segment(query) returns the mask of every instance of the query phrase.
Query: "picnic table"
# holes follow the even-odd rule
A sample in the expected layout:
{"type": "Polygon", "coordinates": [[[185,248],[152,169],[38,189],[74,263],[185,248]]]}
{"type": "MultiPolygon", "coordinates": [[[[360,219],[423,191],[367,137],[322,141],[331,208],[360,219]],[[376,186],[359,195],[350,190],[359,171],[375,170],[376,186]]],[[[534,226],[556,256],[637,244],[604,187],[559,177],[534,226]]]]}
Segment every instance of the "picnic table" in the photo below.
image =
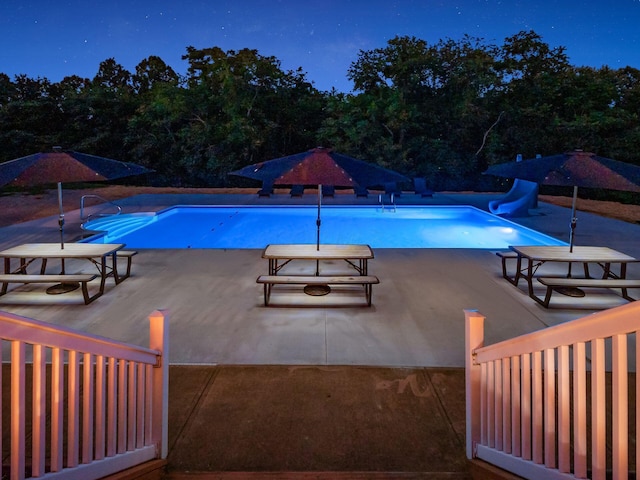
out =
{"type": "Polygon", "coordinates": [[[264,303],[268,305],[272,289],[274,285],[298,284],[305,285],[305,293],[313,295],[323,295],[330,292],[329,285],[363,285],[368,307],[371,303],[372,285],[380,282],[377,277],[368,275],[368,260],[373,259],[374,255],[370,246],[357,244],[322,244],[318,246],[314,244],[270,244],[264,249],[262,257],[269,260],[268,274],[258,277],[257,282],[264,285],[264,303]],[[316,262],[316,275],[283,275],[279,274],[282,268],[294,260],[311,260],[316,262]],[[351,273],[341,274],[333,273],[329,276],[321,275],[319,262],[329,260],[344,260],[350,267],[356,271],[357,275],[351,273]]]}
{"type": "Polygon", "coordinates": [[[590,246],[574,246],[571,252],[568,246],[509,246],[512,255],[502,255],[504,278],[516,286],[521,278],[527,282],[528,293],[531,298],[544,306],[548,307],[552,292],[556,290],[574,288],[622,288],[622,296],[628,300],[633,300],[627,293],[627,288],[640,288],[640,280],[626,279],[627,265],[640,260],[608,247],[590,246]],[[568,267],[573,263],[583,264],[584,277],[574,277],[568,275],[564,277],[536,276],[537,270],[546,262],[553,262],[566,263],[568,267]],[[541,299],[534,293],[534,278],[547,287],[545,298],[541,299]],[[598,278],[593,278],[590,273],[589,264],[596,264],[602,268],[602,275],[598,278]],[[511,258],[516,260],[515,272],[511,276],[506,266],[506,261],[511,258]],[[617,272],[611,266],[618,265],[617,272]]]}
{"type": "Polygon", "coordinates": [[[58,243],[26,243],[0,251],[0,258],[4,258],[4,274],[0,276],[1,289],[0,295],[7,294],[8,283],[59,283],[63,285],[78,284],[82,286],[85,303],[89,303],[103,294],[106,280],[108,276],[113,276],[117,285],[129,275],[131,257],[136,252],[126,252],[129,262],[126,275],[119,275],[117,265],[117,254],[126,246],[122,244],[106,244],[72,243],[65,244],[64,248],[58,243]],[[97,267],[96,273],[92,274],[80,273],[67,273],[65,267],[65,261],[72,259],[86,259],[97,267]],[[46,273],[48,261],[54,259],[59,259],[61,264],[61,270],[59,274],[46,273]],[[87,283],[100,276],[100,286],[98,292],[92,296],[88,294],[87,283]],[[31,273],[27,270],[33,263],[40,261],[40,268],[38,273],[31,273]],[[18,260],[17,265],[12,266],[14,260],[18,260]],[[107,264],[110,257],[112,262],[107,264]]]}

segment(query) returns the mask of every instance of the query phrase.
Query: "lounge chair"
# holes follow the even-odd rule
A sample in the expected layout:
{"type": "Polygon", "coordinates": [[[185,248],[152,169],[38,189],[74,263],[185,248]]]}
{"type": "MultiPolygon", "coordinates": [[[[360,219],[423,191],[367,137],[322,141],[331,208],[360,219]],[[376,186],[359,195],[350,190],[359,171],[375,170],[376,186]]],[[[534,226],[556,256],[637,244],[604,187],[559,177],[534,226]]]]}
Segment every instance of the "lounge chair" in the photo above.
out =
{"type": "Polygon", "coordinates": [[[304,190],[304,186],[302,185],[293,185],[290,191],[290,196],[293,197],[301,197],[303,194],[304,190]]]}
{"type": "Polygon", "coordinates": [[[334,197],[335,193],[335,187],[332,185],[322,185],[322,196],[325,197],[334,197]]]}
{"type": "Polygon", "coordinates": [[[537,208],[538,204],[538,183],[516,178],[511,189],[504,196],[499,199],[490,201],[488,206],[491,213],[507,217],[521,217],[529,215],[529,209],[537,208]]]}
{"type": "Polygon", "coordinates": [[[258,192],[259,197],[260,196],[264,196],[269,197],[270,195],[274,193],[273,183],[268,181],[264,181],[262,187],[258,192]]]}
{"type": "Polygon", "coordinates": [[[426,182],[425,178],[415,177],[414,180],[414,192],[422,197],[432,197],[434,192],[426,187],[426,182]]]}
{"type": "Polygon", "coordinates": [[[401,196],[401,189],[399,189],[396,182],[388,182],[384,184],[385,194],[389,195],[393,194],[396,198],[401,196]]]}
{"type": "Polygon", "coordinates": [[[367,189],[365,187],[355,186],[354,188],[354,192],[357,198],[358,197],[362,197],[367,198],[369,193],[367,189]]]}

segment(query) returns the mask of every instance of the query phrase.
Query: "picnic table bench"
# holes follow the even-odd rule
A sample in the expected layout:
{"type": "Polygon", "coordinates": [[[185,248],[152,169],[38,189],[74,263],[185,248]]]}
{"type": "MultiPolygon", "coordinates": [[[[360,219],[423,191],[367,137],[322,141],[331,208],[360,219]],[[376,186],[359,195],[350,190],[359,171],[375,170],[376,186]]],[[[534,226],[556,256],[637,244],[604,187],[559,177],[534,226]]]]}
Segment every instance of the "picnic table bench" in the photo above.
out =
{"type": "Polygon", "coordinates": [[[640,280],[632,279],[606,278],[577,278],[555,277],[539,277],[538,281],[547,287],[544,300],[534,295],[533,299],[545,307],[548,307],[554,289],[561,288],[620,288],[623,298],[629,301],[634,301],[636,300],[627,294],[627,289],[632,288],[640,288],[640,280]]]}
{"type": "Polygon", "coordinates": [[[364,285],[365,297],[367,302],[367,306],[371,306],[372,298],[372,285],[379,283],[379,279],[375,276],[367,275],[353,275],[347,276],[343,275],[329,276],[313,276],[291,275],[262,275],[257,278],[257,283],[264,285],[264,304],[268,307],[272,288],[275,284],[298,285],[364,285]]]}
{"type": "Polygon", "coordinates": [[[89,295],[88,288],[88,283],[97,278],[98,274],[36,274],[32,275],[26,274],[15,273],[13,274],[0,274],[0,282],[2,286],[0,290],[0,296],[7,293],[8,285],[11,283],[29,284],[34,283],[48,283],[55,284],[60,283],[64,284],[73,283],[80,283],[85,304],[89,304],[94,300],[102,295],[103,291],[100,289],[94,295],[89,295]]]}

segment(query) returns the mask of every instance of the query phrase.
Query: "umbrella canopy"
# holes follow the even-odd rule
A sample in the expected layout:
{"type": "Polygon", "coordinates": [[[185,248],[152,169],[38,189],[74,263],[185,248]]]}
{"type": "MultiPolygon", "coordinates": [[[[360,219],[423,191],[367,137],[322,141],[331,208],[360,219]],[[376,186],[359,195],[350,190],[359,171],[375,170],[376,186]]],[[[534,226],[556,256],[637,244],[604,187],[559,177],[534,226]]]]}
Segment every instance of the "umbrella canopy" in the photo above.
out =
{"type": "Polygon", "coordinates": [[[398,182],[409,181],[407,177],[388,169],[335,152],[327,148],[318,147],[308,151],[255,164],[247,166],[230,174],[269,182],[274,185],[318,185],[317,249],[320,244],[320,233],[321,185],[330,185],[342,187],[361,187],[365,188],[383,184],[387,182],[398,182]]]}
{"type": "Polygon", "coordinates": [[[571,152],[516,162],[510,162],[491,166],[483,173],[503,177],[524,179],[546,185],[563,186],[574,186],[570,238],[570,251],[572,251],[574,242],[574,233],[577,222],[576,211],[577,187],[597,188],[636,192],[640,192],[640,166],[626,163],[598,156],[593,153],[576,150],[571,152]]]}
{"type": "Polygon", "coordinates": [[[230,174],[271,182],[275,185],[290,185],[294,184],[309,185],[329,185],[345,187],[370,187],[383,184],[387,182],[399,182],[408,181],[408,178],[394,171],[335,152],[327,148],[318,147],[308,151],[255,164],[247,166],[230,174]]]}
{"type": "Polygon", "coordinates": [[[152,171],[139,165],[71,151],[64,151],[57,147],[51,152],[38,153],[6,162],[0,164],[0,186],[17,186],[22,187],[57,183],[60,213],[59,218],[61,247],[64,248],[64,213],[62,201],[62,182],[73,182],[104,181],[151,172],[152,171]]]}
{"type": "Polygon", "coordinates": [[[6,162],[0,164],[0,186],[31,186],[54,183],[104,181],[151,172],[147,169],[139,165],[71,151],[55,150],[51,152],[38,153],[6,162]]]}

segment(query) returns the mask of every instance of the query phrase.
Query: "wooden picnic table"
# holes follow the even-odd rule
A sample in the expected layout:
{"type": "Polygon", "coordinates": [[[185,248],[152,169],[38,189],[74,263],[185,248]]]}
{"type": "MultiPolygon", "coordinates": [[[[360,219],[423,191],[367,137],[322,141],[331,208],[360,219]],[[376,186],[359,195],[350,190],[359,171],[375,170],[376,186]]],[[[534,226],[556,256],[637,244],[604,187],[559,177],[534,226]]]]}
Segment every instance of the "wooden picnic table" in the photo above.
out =
{"type": "Polygon", "coordinates": [[[43,283],[49,283],[51,276],[46,275],[47,262],[51,259],[61,259],[61,277],[66,276],[64,260],[73,259],[87,259],[95,265],[101,280],[99,292],[100,296],[104,291],[105,281],[108,276],[113,275],[117,284],[121,281],[117,268],[117,252],[124,248],[125,244],[108,244],[70,243],[64,244],[64,248],[58,243],[26,243],[0,251],[0,258],[4,258],[4,263],[3,290],[6,290],[7,283],[21,283],[13,280],[20,280],[19,275],[27,275],[29,266],[34,262],[40,260],[41,264],[39,274],[33,274],[29,275],[31,283],[36,283],[39,275],[43,283]],[[18,259],[19,266],[12,268],[12,259],[18,259]],[[108,258],[112,258],[111,265],[107,265],[108,258]]]}
{"type": "Polygon", "coordinates": [[[314,244],[269,244],[264,251],[261,257],[269,260],[269,275],[277,275],[280,269],[293,260],[313,260],[317,262],[324,260],[344,260],[348,263],[362,275],[368,275],[368,260],[374,258],[373,251],[369,245],[354,244],[320,244],[319,248],[314,244]]]}
{"type": "MultiPolygon", "coordinates": [[[[564,287],[581,287],[607,285],[606,280],[626,280],[627,264],[640,261],[640,260],[608,247],[590,246],[574,246],[572,252],[568,246],[511,246],[509,247],[516,255],[516,269],[513,277],[509,276],[503,268],[503,274],[508,281],[517,286],[519,279],[523,278],[527,283],[529,296],[546,307],[549,302],[550,291],[553,287],[549,287],[547,297],[544,301],[535,295],[533,284],[536,272],[540,266],[548,262],[557,262],[570,264],[575,263],[583,263],[584,277],[562,281],[564,287]],[[599,282],[594,283],[589,271],[589,264],[597,264],[602,268],[603,272],[599,282]],[[617,274],[611,267],[616,264],[620,266],[617,274]]],[[[620,282],[610,282],[611,288],[619,288],[620,282]]],[[[552,278],[544,277],[545,285],[553,283],[552,278]]],[[[622,290],[626,299],[626,290],[622,290]]]]}
{"type": "Polygon", "coordinates": [[[276,285],[305,285],[304,291],[307,295],[320,296],[328,294],[331,290],[330,285],[363,285],[367,306],[371,306],[372,290],[372,285],[380,283],[377,277],[368,275],[368,260],[374,258],[373,252],[370,246],[366,245],[330,244],[321,244],[318,248],[317,244],[273,244],[267,246],[261,256],[269,260],[268,275],[259,275],[257,282],[264,285],[264,298],[265,306],[269,304],[272,288],[276,285]],[[292,260],[311,260],[316,262],[316,271],[314,276],[308,275],[278,275],[279,271],[292,260]],[[342,274],[333,272],[330,276],[320,275],[319,263],[323,260],[344,260],[359,273],[354,275],[350,272],[342,274]]]}

